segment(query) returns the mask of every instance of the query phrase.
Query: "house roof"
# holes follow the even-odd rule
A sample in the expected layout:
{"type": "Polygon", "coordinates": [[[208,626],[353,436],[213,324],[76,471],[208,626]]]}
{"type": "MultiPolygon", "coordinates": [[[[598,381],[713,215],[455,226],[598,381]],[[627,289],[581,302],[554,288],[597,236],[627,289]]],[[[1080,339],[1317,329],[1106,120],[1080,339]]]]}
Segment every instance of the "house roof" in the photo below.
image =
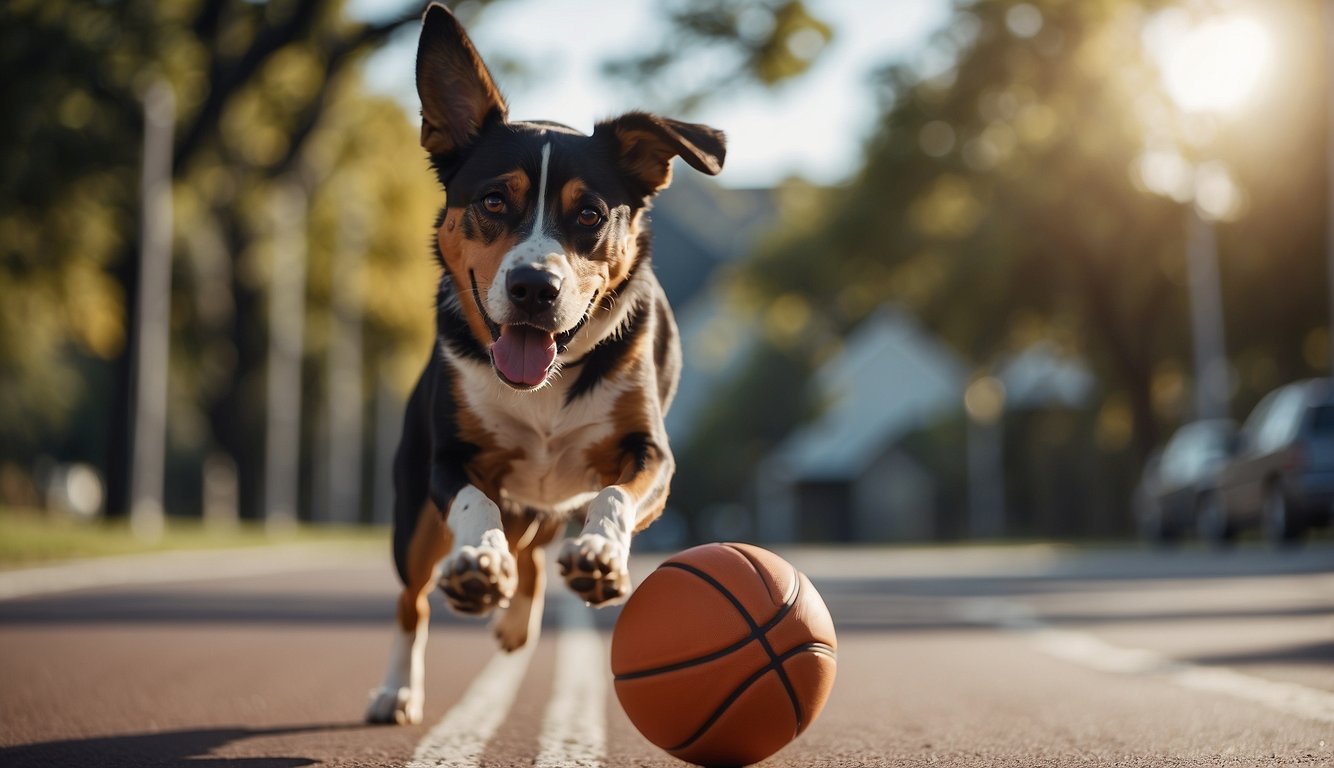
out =
{"type": "Polygon", "coordinates": [[[906,314],[890,309],[881,309],[852,332],[841,353],[818,373],[818,388],[830,407],[818,420],[794,432],[772,455],[787,473],[805,479],[835,480],[857,476],[895,440],[949,412],[961,410],[963,390],[967,382],[967,368],[957,357],[906,314]]]}
{"type": "Polygon", "coordinates": [[[1005,407],[1009,410],[1058,406],[1069,408],[1081,408],[1089,402],[1096,384],[1095,376],[1080,362],[1063,354],[1050,342],[1039,342],[1015,355],[1002,365],[997,375],[1005,386],[1005,407]]]}
{"type": "Polygon", "coordinates": [[[771,189],[729,189],[684,168],[674,175],[672,185],[658,196],[650,213],[654,270],[673,306],[679,310],[687,305],[715,276],[715,269],[726,264],[739,262],[749,255],[760,235],[771,227],[778,214],[777,192],[771,189]]]}

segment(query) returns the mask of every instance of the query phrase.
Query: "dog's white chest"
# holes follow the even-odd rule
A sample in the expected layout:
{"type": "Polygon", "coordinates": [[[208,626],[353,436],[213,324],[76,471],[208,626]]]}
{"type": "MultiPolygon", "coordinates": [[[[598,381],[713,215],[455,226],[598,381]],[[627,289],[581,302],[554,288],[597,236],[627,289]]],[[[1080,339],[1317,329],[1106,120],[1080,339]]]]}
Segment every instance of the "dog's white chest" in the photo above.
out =
{"type": "Polygon", "coordinates": [[[590,450],[611,437],[613,429],[609,411],[616,387],[607,381],[596,391],[567,404],[563,387],[551,387],[532,392],[513,392],[494,386],[470,390],[469,404],[497,444],[497,449],[515,456],[501,484],[501,495],[517,505],[542,511],[567,513],[586,505],[605,484],[589,460],[590,450]]]}

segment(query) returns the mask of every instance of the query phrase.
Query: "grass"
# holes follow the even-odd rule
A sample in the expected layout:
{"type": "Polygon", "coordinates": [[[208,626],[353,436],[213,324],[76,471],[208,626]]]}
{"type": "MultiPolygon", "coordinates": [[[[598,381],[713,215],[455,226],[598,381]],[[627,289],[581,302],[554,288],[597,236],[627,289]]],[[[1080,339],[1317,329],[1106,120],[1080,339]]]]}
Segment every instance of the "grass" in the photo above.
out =
{"type": "Polygon", "coordinates": [[[184,550],[216,549],[319,542],[387,546],[388,532],[386,528],[366,526],[320,526],[302,525],[289,532],[271,533],[260,523],[244,522],[233,528],[222,530],[207,528],[198,520],[169,518],[162,538],[149,541],[136,536],[125,521],[102,521],[88,522],[54,518],[40,511],[0,507],[0,568],[12,568],[64,560],[184,550]]]}

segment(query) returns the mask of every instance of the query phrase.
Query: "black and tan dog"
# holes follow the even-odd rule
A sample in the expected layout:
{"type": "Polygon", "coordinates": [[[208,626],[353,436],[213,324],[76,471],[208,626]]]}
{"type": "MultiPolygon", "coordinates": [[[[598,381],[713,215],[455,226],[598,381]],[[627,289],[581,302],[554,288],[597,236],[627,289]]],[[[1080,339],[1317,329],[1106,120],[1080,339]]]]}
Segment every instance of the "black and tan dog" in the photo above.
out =
{"type": "Polygon", "coordinates": [[[413,723],[421,721],[428,597],[437,580],[454,611],[478,616],[500,610],[493,627],[502,649],[514,650],[535,639],[543,606],[543,550],[573,517],[584,517],[582,533],[562,543],[557,560],[567,585],[586,602],[601,606],[624,596],[630,588],[627,566],[631,537],[662,513],[674,467],[662,420],[676,389],[681,360],[676,328],[663,292],[650,267],[645,212],[653,195],[668,184],[674,157],[711,176],[722,170],[724,135],[711,128],[635,112],[597,124],[591,137],[550,122],[511,122],[496,84],[461,26],[446,8],[433,4],[425,13],[415,72],[422,105],[421,141],[446,192],[446,204],[436,222],[436,253],[443,270],[436,303],[437,343],[409,403],[395,466],[395,563],[405,586],[397,607],[398,634],[384,683],[372,696],[368,721],[413,723]]]}

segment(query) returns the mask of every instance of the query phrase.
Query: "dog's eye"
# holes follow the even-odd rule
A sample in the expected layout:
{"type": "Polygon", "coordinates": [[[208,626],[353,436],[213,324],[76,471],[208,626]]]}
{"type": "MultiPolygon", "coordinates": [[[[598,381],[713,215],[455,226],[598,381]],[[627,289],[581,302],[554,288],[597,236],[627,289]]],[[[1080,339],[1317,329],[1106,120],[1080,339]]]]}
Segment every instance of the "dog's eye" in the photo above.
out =
{"type": "Polygon", "coordinates": [[[507,207],[504,197],[498,193],[490,193],[481,200],[484,209],[489,213],[498,215],[506,212],[507,207]]]}
{"type": "Polygon", "coordinates": [[[576,217],[576,223],[581,226],[591,228],[600,224],[603,218],[600,212],[592,208],[583,208],[576,217]]]}

